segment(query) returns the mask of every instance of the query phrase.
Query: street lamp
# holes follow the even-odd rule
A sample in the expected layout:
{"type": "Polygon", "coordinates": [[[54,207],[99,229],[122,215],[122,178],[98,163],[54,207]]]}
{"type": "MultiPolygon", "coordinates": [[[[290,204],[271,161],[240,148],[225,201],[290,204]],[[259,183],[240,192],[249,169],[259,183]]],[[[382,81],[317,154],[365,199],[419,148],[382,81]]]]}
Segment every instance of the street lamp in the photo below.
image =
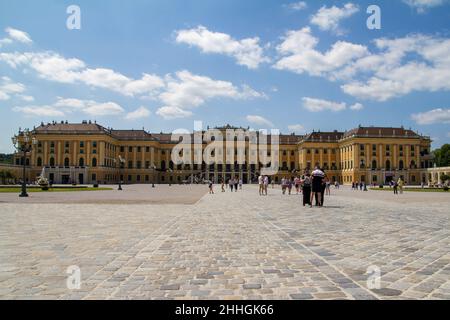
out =
{"type": "MultiPolygon", "coordinates": [[[[123,171],[122,170],[126,161],[126,160],[119,155],[119,174],[118,189],[116,190],[121,191],[122,191],[122,179],[121,179],[123,175],[123,171]]],[[[116,159],[114,159],[115,164],[116,163],[116,159]]]]}
{"type": "Polygon", "coordinates": [[[154,175],[157,168],[156,167],[153,163],[150,168],[153,170],[152,181],[152,188],[155,188],[154,179],[154,175]]]}
{"type": "Polygon", "coordinates": [[[17,151],[22,153],[22,162],[23,168],[21,192],[18,197],[28,197],[26,186],[26,154],[32,151],[33,146],[39,142],[37,140],[27,128],[23,131],[19,131],[18,135],[14,135],[12,138],[12,142],[14,146],[17,151]]]}
{"type": "Polygon", "coordinates": [[[169,178],[169,186],[171,186],[171,181],[172,183],[171,179],[173,171],[170,167],[167,171],[170,173],[169,178]]]}

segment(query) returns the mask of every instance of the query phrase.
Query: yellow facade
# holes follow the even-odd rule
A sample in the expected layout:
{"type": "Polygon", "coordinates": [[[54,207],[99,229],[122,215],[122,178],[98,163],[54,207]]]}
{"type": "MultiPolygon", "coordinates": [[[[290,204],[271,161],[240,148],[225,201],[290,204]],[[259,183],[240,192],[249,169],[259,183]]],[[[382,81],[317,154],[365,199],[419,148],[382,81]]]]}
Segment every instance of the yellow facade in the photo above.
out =
{"type": "MultiPolygon", "coordinates": [[[[195,164],[194,159],[210,145],[210,140],[202,141],[200,149],[191,143],[186,147],[184,157],[191,159],[191,164],[173,164],[172,159],[172,150],[180,141],[171,141],[171,134],[157,133],[150,133],[143,130],[118,130],[108,129],[92,122],[85,122],[77,124],[53,123],[43,124],[32,131],[39,142],[25,160],[29,165],[28,180],[33,181],[42,173],[55,183],[68,183],[85,184],[89,183],[112,184],[121,180],[125,183],[178,183],[184,181],[191,181],[195,177],[212,180],[216,182],[236,176],[245,183],[254,182],[262,167],[259,161],[252,163],[250,158],[258,153],[248,140],[223,143],[215,157],[221,160],[214,164],[199,163],[195,164]],[[227,157],[233,152],[236,158],[244,157],[245,161],[237,163],[227,163],[227,157]]],[[[331,180],[346,184],[360,181],[378,184],[402,177],[408,184],[419,184],[428,180],[427,169],[433,165],[430,151],[431,139],[402,128],[390,128],[361,127],[345,132],[315,132],[304,135],[281,135],[278,155],[279,171],[271,177],[277,182],[283,177],[292,177],[318,166],[324,169],[331,180]]],[[[226,139],[226,129],[236,129],[229,126],[218,129],[226,139]]],[[[21,155],[17,154],[15,158],[15,165],[21,165],[21,155]]],[[[246,129],[236,128],[245,133],[246,129]]]]}

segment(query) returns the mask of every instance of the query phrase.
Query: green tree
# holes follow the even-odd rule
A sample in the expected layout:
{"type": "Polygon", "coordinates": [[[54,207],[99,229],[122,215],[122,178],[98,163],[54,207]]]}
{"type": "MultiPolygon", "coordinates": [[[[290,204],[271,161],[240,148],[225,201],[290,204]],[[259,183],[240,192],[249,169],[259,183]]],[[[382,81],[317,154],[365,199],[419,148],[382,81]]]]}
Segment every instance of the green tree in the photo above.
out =
{"type": "Polygon", "coordinates": [[[450,144],[444,144],[441,148],[434,150],[434,154],[436,166],[441,167],[446,167],[450,166],[450,144]]]}
{"type": "Polygon", "coordinates": [[[5,183],[9,181],[7,180],[10,180],[14,178],[14,176],[10,171],[6,170],[1,170],[0,173],[0,180],[2,184],[7,184],[5,183]]]}

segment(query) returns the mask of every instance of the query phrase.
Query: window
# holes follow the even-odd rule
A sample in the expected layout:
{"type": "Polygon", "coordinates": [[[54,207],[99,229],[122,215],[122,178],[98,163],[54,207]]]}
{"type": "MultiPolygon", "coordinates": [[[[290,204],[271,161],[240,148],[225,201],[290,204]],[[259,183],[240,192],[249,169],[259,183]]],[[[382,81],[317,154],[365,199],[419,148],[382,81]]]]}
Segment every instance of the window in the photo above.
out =
{"type": "Polygon", "coordinates": [[[139,145],[137,148],[137,152],[140,153],[141,152],[141,148],[139,145]]]}
{"type": "Polygon", "coordinates": [[[133,148],[131,146],[129,147],[128,148],[128,152],[132,152],[133,148]]]}
{"type": "Polygon", "coordinates": [[[37,166],[42,166],[42,158],[38,157],[37,160],[37,166]]]}
{"type": "Polygon", "coordinates": [[[129,160],[131,161],[128,161],[128,167],[129,169],[133,168],[133,161],[129,160]]]}
{"type": "Polygon", "coordinates": [[[376,153],[377,149],[377,147],[374,143],[372,146],[372,155],[375,156],[376,156],[377,152],[376,153]]]}
{"type": "Polygon", "coordinates": [[[55,160],[52,156],[50,159],[50,166],[54,167],[55,165],[55,160]]]}
{"type": "Polygon", "coordinates": [[[137,161],[137,167],[139,170],[142,166],[142,162],[141,161],[137,161]]]}
{"type": "Polygon", "coordinates": [[[70,162],[69,158],[66,157],[64,161],[64,165],[65,167],[69,167],[70,166],[70,162]]]}
{"type": "Polygon", "coordinates": [[[150,147],[146,147],[146,151],[147,153],[150,152],[150,147]]]}
{"type": "Polygon", "coordinates": [[[137,182],[140,182],[141,181],[141,177],[142,176],[138,175],[136,177],[137,182]]]}
{"type": "Polygon", "coordinates": [[[94,182],[96,182],[97,178],[96,180],[96,175],[94,172],[91,177],[91,180],[94,182]]]}
{"type": "Polygon", "coordinates": [[[130,175],[128,175],[128,180],[129,182],[132,181],[132,176],[130,175]]]}
{"type": "Polygon", "coordinates": [[[146,161],[145,164],[145,168],[148,169],[150,168],[150,161],[146,161]]]}
{"type": "Polygon", "coordinates": [[[307,149],[307,154],[310,154],[311,152],[311,150],[309,149],[307,149]]]}
{"type": "Polygon", "coordinates": [[[376,170],[377,168],[377,162],[378,161],[374,160],[372,162],[372,170],[376,170]]]}
{"type": "Polygon", "coordinates": [[[404,164],[403,160],[400,160],[399,163],[399,169],[402,170],[404,169],[404,164]]]}
{"type": "Polygon", "coordinates": [[[97,167],[97,160],[98,159],[94,158],[92,160],[92,167],[97,167]]]}
{"type": "Polygon", "coordinates": [[[95,148],[97,147],[97,141],[93,141],[92,144],[94,149],[95,148]]]}
{"type": "Polygon", "coordinates": [[[81,157],[79,160],[79,165],[80,167],[84,167],[84,158],[81,157]]]}
{"type": "Polygon", "coordinates": [[[123,153],[125,148],[123,147],[125,146],[121,146],[120,148],[120,152],[122,152],[123,153]]]}
{"type": "Polygon", "coordinates": [[[391,170],[391,164],[390,160],[386,160],[385,167],[386,170],[389,171],[391,170]]]}
{"type": "Polygon", "coordinates": [[[80,141],[79,144],[80,148],[84,148],[84,141],[80,141]]]}

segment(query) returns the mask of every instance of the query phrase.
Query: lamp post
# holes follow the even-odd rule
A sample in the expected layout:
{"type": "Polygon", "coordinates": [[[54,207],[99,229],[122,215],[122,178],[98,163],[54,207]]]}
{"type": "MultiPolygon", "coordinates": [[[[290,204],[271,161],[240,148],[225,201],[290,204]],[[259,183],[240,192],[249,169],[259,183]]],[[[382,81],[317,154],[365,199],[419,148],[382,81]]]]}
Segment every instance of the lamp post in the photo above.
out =
{"type": "Polygon", "coordinates": [[[18,197],[28,197],[26,186],[26,154],[32,151],[33,146],[39,142],[37,140],[27,128],[23,131],[19,131],[18,135],[14,135],[12,138],[12,142],[14,146],[17,151],[22,153],[22,166],[23,164],[22,181],[21,192],[18,197]]]}
{"type": "Polygon", "coordinates": [[[152,181],[152,188],[155,188],[154,179],[154,175],[157,168],[156,167],[153,163],[151,167],[149,167],[153,170],[152,181]]]}
{"type": "MultiPolygon", "coordinates": [[[[126,160],[119,155],[119,174],[118,189],[116,190],[121,191],[122,191],[122,179],[121,179],[123,175],[123,171],[122,170],[124,165],[126,161],[126,160]]],[[[115,164],[116,163],[116,159],[114,159],[115,164]]]]}
{"type": "Polygon", "coordinates": [[[171,181],[172,183],[171,179],[173,171],[170,167],[167,171],[170,173],[169,178],[169,186],[171,186],[171,181]]]}

